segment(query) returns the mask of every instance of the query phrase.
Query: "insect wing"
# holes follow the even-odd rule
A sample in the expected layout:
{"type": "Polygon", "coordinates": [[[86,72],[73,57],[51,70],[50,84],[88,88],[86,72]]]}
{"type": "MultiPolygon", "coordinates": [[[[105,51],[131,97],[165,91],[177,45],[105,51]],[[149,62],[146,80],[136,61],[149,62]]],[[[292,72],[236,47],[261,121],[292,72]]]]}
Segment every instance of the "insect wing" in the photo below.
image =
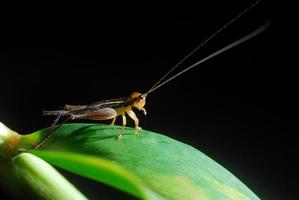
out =
{"type": "Polygon", "coordinates": [[[100,109],[108,107],[114,108],[115,107],[119,107],[125,105],[126,99],[128,98],[122,97],[124,98],[120,98],[104,100],[96,102],[93,103],[86,106],[86,109],[100,109]]]}
{"type": "Polygon", "coordinates": [[[100,101],[87,105],[81,109],[78,109],[70,111],[70,114],[75,115],[82,116],[86,116],[86,117],[91,113],[98,112],[102,110],[103,109],[107,108],[111,108],[111,109],[119,107],[124,106],[126,101],[124,100],[127,98],[120,98],[116,99],[112,99],[100,101]]]}

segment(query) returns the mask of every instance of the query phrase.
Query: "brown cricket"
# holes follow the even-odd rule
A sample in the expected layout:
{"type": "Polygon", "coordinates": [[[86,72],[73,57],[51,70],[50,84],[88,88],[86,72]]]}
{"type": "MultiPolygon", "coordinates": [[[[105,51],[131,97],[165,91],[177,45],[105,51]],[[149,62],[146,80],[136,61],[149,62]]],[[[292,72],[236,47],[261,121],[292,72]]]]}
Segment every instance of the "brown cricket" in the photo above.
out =
{"type": "Polygon", "coordinates": [[[57,117],[53,124],[54,127],[59,121],[61,117],[65,117],[67,119],[64,121],[80,119],[95,120],[112,120],[112,124],[114,124],[117,117],[120,116],[122,117],[122,127],[119,133],[118,138],[122,137],[124,128],[125,128],[127,122],[126,115],[127,115],[133,120],[135,125],[135,129],[134,134],[138,134],[138,129],[142,129],[139,126],[139,120],[133,110],[135,108],[141,111],[146,115],[146,111],[144,107],[146,102],[148,95],[163,85],[191,69],[224,52],[254,37],[264,31],[268,27],[269,23],[265,24],[251,33],[236,41],[218,50],[213,53],[181,71],[170,77],[166,79],[169,75],[172,72],[188,58],[192,55],[204,45],[218,34],[225,29],[237,19],[241,17],[245,13],[257,4],[260,1],[257,1],[238,15],[209,37],[192,51],[187,55],[178,63],[172,68],[158,81],[145,93],[133,92],[129,96],[120,98],[104,100],[96,102],[91,104],[85,105],[65,105],[63,110],[47,111],[42,112],[45,115],[53,115],[57,117]]]}

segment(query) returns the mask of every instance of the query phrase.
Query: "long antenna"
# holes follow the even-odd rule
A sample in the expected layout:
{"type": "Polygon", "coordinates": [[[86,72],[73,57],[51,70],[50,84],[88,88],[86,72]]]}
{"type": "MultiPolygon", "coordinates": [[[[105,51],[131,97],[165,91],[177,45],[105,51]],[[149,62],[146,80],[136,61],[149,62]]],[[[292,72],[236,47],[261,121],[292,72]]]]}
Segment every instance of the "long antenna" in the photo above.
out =
{"type": "Polygon", "coordinates": [[[187,59],[200,49],[207,43],[217,35],[224,30],[230,25],[246,13],[258,4],[261,0],[258,0],[252,4],[247,8],[240,13],[219,29],[216,32],[211,35],[200,44],[194,49],[184,57],[173,67],[159,80],[150,88],[146,94],[148,94],[155,90],[156,86],[162,82],[165,78],[179,66],[187,59]]]}
{"type": "Polygon", "coordinates": [[[269,27],[270,23],[271,22],[266,22],[264,25],[257,29],[253,32],[234,42],[213,53],[197,62],[183,70],[166,80],[160,84],[153,88],[148,92],[145,94],[148,94],[154,91],[160,87],[168,82],[184,73],[197,66],[218,55],[240,44],[256,36],[267,29],[269,27]]]}

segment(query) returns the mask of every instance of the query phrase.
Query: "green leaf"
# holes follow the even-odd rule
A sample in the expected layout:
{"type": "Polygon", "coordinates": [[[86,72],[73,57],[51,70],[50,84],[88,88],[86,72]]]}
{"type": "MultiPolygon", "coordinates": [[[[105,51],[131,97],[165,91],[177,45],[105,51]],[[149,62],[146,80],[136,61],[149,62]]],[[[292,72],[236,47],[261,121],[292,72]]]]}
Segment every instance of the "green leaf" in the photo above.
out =
{"type": "Polygon", "coordinates": [[[89,178],[115,187],[121,190],[143,199],[160,200],[165,199],[154,192],[150,190],[150,188],[146,186],[142,180],[127,170],[116,164],[108,160],[99,158],[94,156],[90,156],[76,153],[71,153],[59,151],[30,151],[34,154],[46,160],[54,165],[68,170],[77,174],[82,175],[89,178]]]}
{"type": "MultiPolygon", "coordinates": [[[[168,199],[199,199],[203,200],[218,199],[260,199],[252,192],[240,181],[224,168],[202,153],[194,148],[165,136],[145,130],[139,131],[139,136],[133,135],[133,129],[127,127],[124,137],[119,140],[115,139],[119,132],[119,126],[87,124],[65,124],[56,130],[48,141],[37,151],[30,151],[52,164],[81,175],[87,177],[109,184],[141,198],[148,199],[156,199],[147,196],[146,191],[151,194],[153,192],[168,199]]],[[[31,135],[27,136],[27,141],[30,137],[37,138],[48,133],[44,129],[31,135]]]]}

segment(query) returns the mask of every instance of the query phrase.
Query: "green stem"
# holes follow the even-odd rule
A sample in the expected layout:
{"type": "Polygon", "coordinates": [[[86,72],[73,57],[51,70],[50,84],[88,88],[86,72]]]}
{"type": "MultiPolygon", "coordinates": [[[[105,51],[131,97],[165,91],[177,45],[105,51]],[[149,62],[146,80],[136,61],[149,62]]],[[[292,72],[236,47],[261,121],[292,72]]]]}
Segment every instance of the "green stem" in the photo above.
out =
{"type": "Polygon", "coordinates": [[[19,199],[37,199],[46,200],[50,199],[61,200],[86,200],[87,198],[81,193],[57,171],[53,167],[43,160],[29,153],[21,153],[17,155],[15,150],[22,136],[4,126],[4,125],[0,123],[0,178],[1,176],[0,186],[10,193],[13,196],[19,199]]]}

